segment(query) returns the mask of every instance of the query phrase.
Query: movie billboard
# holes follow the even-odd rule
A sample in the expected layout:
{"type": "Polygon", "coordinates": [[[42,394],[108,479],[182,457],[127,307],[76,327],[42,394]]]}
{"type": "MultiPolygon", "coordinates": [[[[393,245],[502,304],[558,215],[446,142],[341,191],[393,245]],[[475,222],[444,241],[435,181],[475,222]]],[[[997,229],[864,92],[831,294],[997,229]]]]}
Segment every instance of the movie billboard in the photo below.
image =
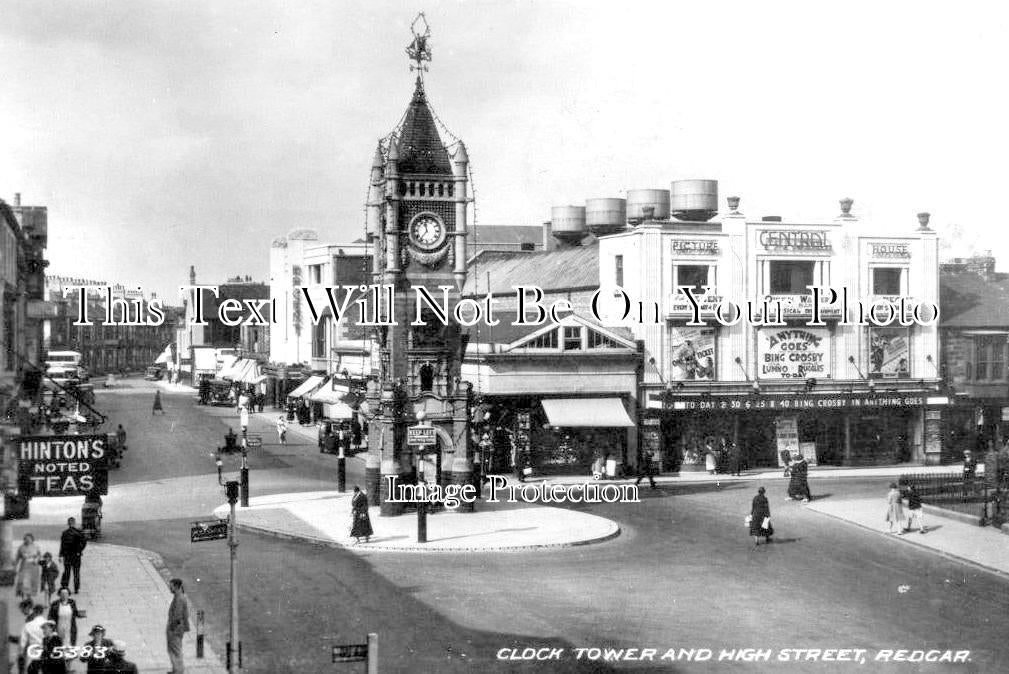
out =
{"type": "Polygon", "coordinates": [[[684,327],[677,326],[670,328],[671,365],[669,378],[671,381],[714,380],[716,357],[715,350],[715,329],[684,327]]]}

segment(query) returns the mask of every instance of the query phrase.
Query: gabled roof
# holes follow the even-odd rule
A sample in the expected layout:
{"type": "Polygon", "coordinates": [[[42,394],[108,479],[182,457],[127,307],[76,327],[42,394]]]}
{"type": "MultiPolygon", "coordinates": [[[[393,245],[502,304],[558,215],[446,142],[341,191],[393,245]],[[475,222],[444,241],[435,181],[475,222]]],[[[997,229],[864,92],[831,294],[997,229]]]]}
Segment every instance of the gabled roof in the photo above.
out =
{"type": "Polygon", "coordinates": [[[987,281],[975,273],[965,272],[940,272],[940,315],[939,326],[945,328],[1009,328],[1009,292],[1004,284],[987,281]]]}
{"type": "Polygon", "coordinates": [[[448,153],[443,145],[430,109],[427,103],[422,81],[418,78],[415,91],[398,134],[397,149],[399,157],[396,164],[400,174],[424,174],[453,175],[448,153]]]}
{"type": "MultiPolygon", "coordinates": [[[[512,325],[516,320],[515,310],[495,310],[494,317],[501,324],[491,327],[484,325],[469,328],[469,343],[486,344],[490,343],[508,345],[508,348],[514,348],[528,339],[533,339],[543,333],[562,325],[584,325],[618,341],[622,340],[628,344],[635,345],[636,341],[633,333],[629,328],[621,326],[617,327],[604,326],[592,317],[572,312],[563,317],[560,323],[555,323],[548,318],[540,324],[512,325]]],[[[528,320],[534,318],[530,312],[528,320]]],[[[632,350],[636,346],[629,346],[632,350]]]]}
{"type": "Polygon", "coordinates": [[[462,294],[486,294],[489,274],[490,292],[496,295],[513,294],[516,286],[537,286],[545,292],[595,288],[599,287],[599,261],[597,244],[536,252],[486,252],[474,258],[468,266],[469,273],[462,294]]]}

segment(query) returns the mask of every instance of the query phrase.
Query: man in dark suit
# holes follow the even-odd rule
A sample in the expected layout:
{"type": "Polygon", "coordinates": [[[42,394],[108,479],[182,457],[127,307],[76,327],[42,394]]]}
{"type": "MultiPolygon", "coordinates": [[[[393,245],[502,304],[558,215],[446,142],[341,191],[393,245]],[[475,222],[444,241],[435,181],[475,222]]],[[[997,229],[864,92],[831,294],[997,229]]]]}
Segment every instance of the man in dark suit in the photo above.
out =
{"type": "Polygon", "coordinates": [[[64,571],[61,581],[61,587],[69,588],[70,575],[74,576],[74,593],[80,593],[80,567],[82,554],[87,544],[87,541],[82,531],[76,527],[76,518],[68,518],[68,527],[62,534],[59,555],[64,565],[64,571]]]}

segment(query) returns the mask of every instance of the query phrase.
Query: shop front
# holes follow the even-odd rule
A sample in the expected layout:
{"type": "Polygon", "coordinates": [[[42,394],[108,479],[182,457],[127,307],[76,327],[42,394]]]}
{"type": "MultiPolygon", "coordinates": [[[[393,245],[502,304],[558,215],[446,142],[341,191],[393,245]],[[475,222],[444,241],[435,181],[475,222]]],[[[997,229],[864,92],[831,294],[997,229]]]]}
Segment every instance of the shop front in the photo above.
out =
{"type": "MultiPolygon", "coordinates": [[[[706,455],[713,452],[719,465],[726,466],[734,442],[744,469],[783,466],[782,454],[802,453],[813,465],[885,465],[910,462],[926,463],[926,408],[930,399],[922,392],[880,393],[811,393],[677,396],[652,396],[648,419],[659,419],[660,455],[663,470],[704,470],[706,455]]],[[[655,428],[655,423],[646,419],[645,426],[655,428]]]]}
{"type": "Polygon", "coordinates": [[[484,459],[487,472],[510,472],[518,467],[531,466],[534,475],[590,475],[596,460],[610,461],[613,477],[626,470],[633,462],[629,456],[628,429],[634,429],[635,425],[627,411],[627,403],[621,398],[544,398],[525,396],[489,396],[485,400],[494,423],[487,433],[491,448],[484,459]]]}

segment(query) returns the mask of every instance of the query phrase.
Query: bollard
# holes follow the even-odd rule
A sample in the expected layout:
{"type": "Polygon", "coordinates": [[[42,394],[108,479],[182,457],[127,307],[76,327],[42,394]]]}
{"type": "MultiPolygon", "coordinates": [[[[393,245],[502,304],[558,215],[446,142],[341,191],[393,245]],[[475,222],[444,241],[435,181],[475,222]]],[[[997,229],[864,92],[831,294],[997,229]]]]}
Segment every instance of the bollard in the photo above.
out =
{"type": "Polygon", "coordinates": [[[346,460],[344,456],[342,456],[342,448],[341,451],[341,455],[337,461],[337,489],[338,493],[346,493],[346,460]]]}
{"type": "Polygon", "coordinates": [[[205,617],[204,610],[201,609],[196,611],[196,658],[204,658],[204,644],[205,622],[205,617]]]}

